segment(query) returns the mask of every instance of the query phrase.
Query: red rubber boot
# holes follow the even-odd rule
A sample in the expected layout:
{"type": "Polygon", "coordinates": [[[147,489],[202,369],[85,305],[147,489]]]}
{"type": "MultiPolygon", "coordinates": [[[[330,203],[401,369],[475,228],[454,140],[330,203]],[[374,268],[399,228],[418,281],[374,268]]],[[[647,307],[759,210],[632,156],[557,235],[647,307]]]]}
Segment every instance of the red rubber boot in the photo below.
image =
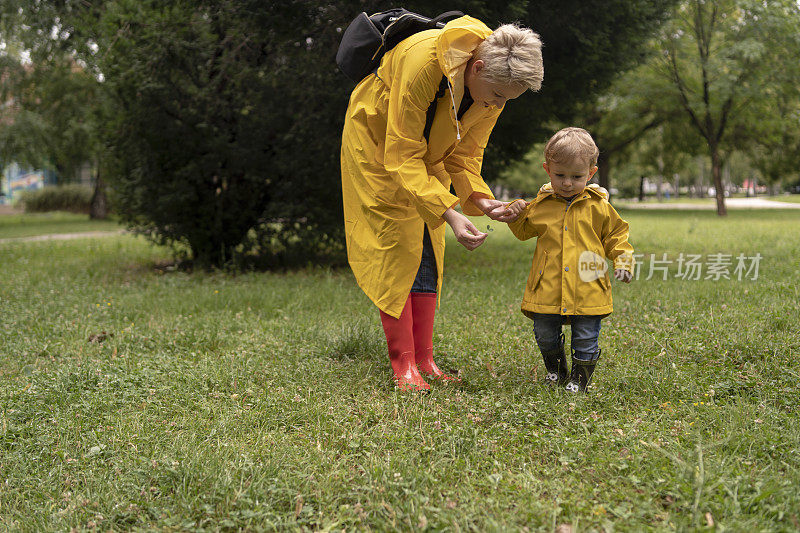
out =
{"type": "Polygon", "coordinates": [[[380,316],[387,342],[390,360],[397,386],[402,390],[422,391],[430,389],[430,385],[425,382],[416,365],[414,352],[413,324],[411,303],[409,297],[399,319],[393,317],[380,310],[380,316]]]}
{"type": "Polygon", "coordinates": [[[437,295],[433,293],[411,293],[410,298],[413,317],[413,333],[416,363],[421,373],[434,379],[458,382],[459,378],[445,374],[438,367],[433,359],[433,329],[437,299],[437,295]]]}

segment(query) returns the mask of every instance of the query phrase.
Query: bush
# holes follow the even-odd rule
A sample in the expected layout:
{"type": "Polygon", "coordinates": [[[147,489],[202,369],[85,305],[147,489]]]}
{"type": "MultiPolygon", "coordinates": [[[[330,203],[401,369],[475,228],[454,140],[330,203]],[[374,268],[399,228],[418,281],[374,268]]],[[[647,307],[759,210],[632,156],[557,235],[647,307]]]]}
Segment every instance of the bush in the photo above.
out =
{"type": "Polygon", "coordinates": [[[64,211],[89,214],[93,192],[92,188],[84,185],[72,184],[71,185],[49,186],[36,190],[23,191],[18,202],[23,206],[25,212],[37,212],[64,211]]]}

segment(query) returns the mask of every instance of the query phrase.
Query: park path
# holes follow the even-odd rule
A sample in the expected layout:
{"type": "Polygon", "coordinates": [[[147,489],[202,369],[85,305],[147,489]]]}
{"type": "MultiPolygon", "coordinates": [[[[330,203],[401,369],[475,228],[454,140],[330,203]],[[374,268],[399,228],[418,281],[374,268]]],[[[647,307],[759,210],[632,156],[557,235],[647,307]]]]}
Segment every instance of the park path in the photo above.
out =
{"type": "MultiPolygon", "coordinates": [[[[726,198],[726,207],[733,209],[800,209],[800,203],[796,203],[782,202],[754,197],[756,198],[726,198]]],[[[667,209],[690,210],[716,210],[716,202],[710,198],[708,203],[668,203],[646,202],[642,203],[632,202],[624,202],[614,203],[619,206],[630,209],[667,209]]]]}
{"type": "Polygon", "coordinates": [[[124,234],[125,230],[119,230],[117,231],[97,231],[73,233],[52,234],[23,237],[7,238],[0,239],[0,244],[19,242],[33,242],[57,240],[69,240],[83,238],[93,238],[114,236],[124,234]]]}

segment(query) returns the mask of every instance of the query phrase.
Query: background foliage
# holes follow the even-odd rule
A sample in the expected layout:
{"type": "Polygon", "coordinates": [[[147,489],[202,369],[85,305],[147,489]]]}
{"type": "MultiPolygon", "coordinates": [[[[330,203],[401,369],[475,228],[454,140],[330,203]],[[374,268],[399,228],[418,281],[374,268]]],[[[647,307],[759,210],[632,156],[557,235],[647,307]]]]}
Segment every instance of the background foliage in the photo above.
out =
{"type": "MultiPolygon", "coordinates": [[[[107,148],[109,173],[118,197],[116,205],[127,224],[160,242],[187,242],[196,262],[218,266],[237,257],[259,257],[272,264],[294,250],[329,255],[342,247],[338,151],[343,117],[352,84],[336,70],[334,58],[342,30],[359,11],[373,12],[393,6],[390,2],[347,1],[332,3],[292,0],[286,2],[181,0],[133,2],[129,0],[36,2],[31,0],[10,0],[5,3],[5,32],[12,32],[30,50],[55,48],[71,53],[95,77],[108,105],[97,127],[107,148]]],[[[556,1],[530,2],[517,0],[506,4],[475,1],[457,2],[406,2],[405,8],[431,15],[457,8],[495,27],[501,22],[518,21],[540,32],[545,44],[545,84],[540,94],[527,94],[510,105],[497,127],[486,160],[485,177],[491,181],[507,163],[522,156],[534,141],[545,139],[554,120],[567,120],[581,102],[594,98],[608,87],[618,74],[641,58],[648,38],[664,18],[672,1],[556,1]]]]}
{"type": "MultiPolygon", "coordinates": [[[[746,0],[682,0],[671,9],[669,19],[646,44],[646,56],[638,65],[615,78],[610,87],[595,98],[577,104],[572,122],[590,130],[601,148],[598,177],[601,185],[618,188],[621,194],[636,195],[642,176],[691,188],[694,193],[705,193],[712,184],[717,192],[754,180],[771,185],[797,183],[800,164],[798,113],[800,109],[800,63],[788,59],[800,46],[800,7],[792,0],[772,0],[761,2],[746,0]]],[[[530,155],[504,173],[504,181],[517,190],[532,192],[547,178],[540,172],[541,150],[535,146],[530,155]]]]}
{"type": "Polygon", "coordinates": [[[24,208],[25,212],[36,212],[63,211],[77,213],[89,213],[92,199],[92,189],[84,185],[74,184],[67,184],[54,187],[47,187],[37,190],[23,191],[19,201],[24,208]]]}

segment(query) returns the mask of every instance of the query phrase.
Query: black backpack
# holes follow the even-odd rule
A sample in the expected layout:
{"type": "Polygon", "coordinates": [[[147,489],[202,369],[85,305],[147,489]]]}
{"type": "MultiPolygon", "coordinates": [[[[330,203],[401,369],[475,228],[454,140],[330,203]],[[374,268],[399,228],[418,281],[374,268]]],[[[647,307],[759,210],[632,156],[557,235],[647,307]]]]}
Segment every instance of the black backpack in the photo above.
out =
{"type": "MultiPolygon", "coordinates": [[[[395,8],[369,16],[363,11],[350,23],[345,31],[337,51],[336,61],[340,69],[352,80],[357,83],[370,74],[376,72],[385,53],[407,37],[424,30],[442,28],[447,21],[464,15],[458,11],[445,12],[432,19],[400,8],[395,8]]],[[[426,142],[428,139],[438,99],[443,96],[448,86],[447,79],[444,75],[438,89],[427,111],[425,128],[423,132],[426,142]]]]}

